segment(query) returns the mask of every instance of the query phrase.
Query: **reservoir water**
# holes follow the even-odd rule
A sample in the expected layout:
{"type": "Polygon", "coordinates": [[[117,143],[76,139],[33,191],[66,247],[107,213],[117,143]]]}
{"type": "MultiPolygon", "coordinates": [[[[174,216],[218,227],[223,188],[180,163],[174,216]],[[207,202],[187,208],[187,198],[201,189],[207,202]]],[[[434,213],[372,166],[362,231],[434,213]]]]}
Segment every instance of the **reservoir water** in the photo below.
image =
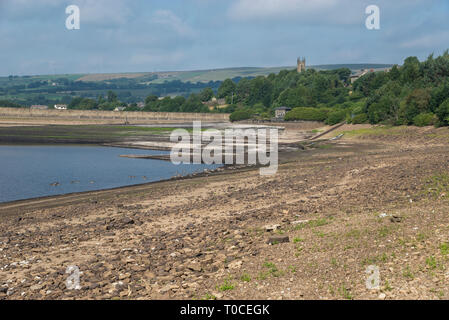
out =
{"type": "Polygon", "coordinates": [[[119,155],[130,154],[146,155],[165,154],[169,152],[147,150],[94,146],[0,146],[0,202],[5,202],[39,197],[105,189],[141,184],[168,179],[179,174],[184,175],[209,169],[216,169],[218,165],[186,164],[177,166],[168,161],[123,158],[119,155]]]}

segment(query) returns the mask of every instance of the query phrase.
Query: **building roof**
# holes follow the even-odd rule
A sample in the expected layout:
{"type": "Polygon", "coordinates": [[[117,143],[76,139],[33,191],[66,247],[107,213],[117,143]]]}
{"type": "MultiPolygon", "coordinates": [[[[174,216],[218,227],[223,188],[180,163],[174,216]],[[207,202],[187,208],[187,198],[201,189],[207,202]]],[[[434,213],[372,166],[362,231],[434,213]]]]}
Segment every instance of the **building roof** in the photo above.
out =
{"type": "Polygon", "coordinates": [[[282,106],[275,109],[276,110],[291,110],[291,108],[284,106],[282,106]]]}

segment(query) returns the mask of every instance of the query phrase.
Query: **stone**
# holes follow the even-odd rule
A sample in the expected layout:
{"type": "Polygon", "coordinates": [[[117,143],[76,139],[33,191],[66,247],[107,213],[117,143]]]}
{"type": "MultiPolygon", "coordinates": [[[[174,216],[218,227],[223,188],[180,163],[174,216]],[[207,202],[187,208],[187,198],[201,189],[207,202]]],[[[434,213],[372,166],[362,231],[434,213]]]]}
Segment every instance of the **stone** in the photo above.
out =
{"type": "Polygon", "coordinates": [[[394,223],[398,223],[402,222],[402,217],[396,216],[392,216],[390,219],[391,222],[394,223]]]}
{"type": "Polygon", "coordinates": [[[309,223],[310,220],[297,220],[299,221],[294,221],[290,223],[293,225],[298,225],[305,224],[309,223]]]}
{"type": "Polygon", "coordinates": [[[195,262],[192,262],[188,264],[187,267],[189,269],[196,272],[201,272],[202,270],[202,268],[200,264],[195,262]]]}
{"type": "Polygon", "coordinates": [[[240,269],[242,265],[242,261],[236,260],[228,264],[228,268],[231,269],[240,269]]]}
{"type": "Polygon", "coordinates": [[[175,290],[180,288],[176,285],[170,285],[170,284],[165,286],[159,290],[159,293],[164,294],[170,291],[175,290]]]}
{"type": "Polygon", "coordinates": [[[386,294],[384,293],[382,293],[377,297],[381,300],[385,300],[386,298],[386,294]]]}
{"type": "Polygon", "coordinates": [[[277,236],[272,236],[268,239],[267,243],[272,245],[276,244],[285,243],[289,243],[289,237],[287,236],[279,235],[275,235],[277,236]]]}
{"type": "Polygon", "coordinates": [[[268,225],[264,226],[264,228],[266,231],[267,232],[272,232],[277,230],[280,229],[281,226],[276,224],[277,225],[268,225]]]}

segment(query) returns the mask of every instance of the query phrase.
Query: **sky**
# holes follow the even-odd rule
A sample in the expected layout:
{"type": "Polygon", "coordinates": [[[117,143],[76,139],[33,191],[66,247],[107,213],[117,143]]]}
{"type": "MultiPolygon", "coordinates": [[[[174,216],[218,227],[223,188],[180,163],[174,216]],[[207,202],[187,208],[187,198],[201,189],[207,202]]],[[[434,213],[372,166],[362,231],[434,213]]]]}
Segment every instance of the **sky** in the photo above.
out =
{"type": "Polygon", "coordinates": [[[226,0],[6,0],[0,0],[0,75],[19,75],[85,73],[114,73],[195,70],[237,67],[259,67],[294,66],[298,56],[306,57],[308,65],[355,63],[401,63],[407,56],[416,56],[422,60],[432,53],[438,55],[449,48],[449,1],[445,0],[226,0]],[[368,16],[364,11],[368,5],[377,5],[380,10],[380,30],[367,30],[365,23],[368,16]],[[71,4],[80,8],[80,30],[70,30],[66,29],[66,8],[71,4]]]}

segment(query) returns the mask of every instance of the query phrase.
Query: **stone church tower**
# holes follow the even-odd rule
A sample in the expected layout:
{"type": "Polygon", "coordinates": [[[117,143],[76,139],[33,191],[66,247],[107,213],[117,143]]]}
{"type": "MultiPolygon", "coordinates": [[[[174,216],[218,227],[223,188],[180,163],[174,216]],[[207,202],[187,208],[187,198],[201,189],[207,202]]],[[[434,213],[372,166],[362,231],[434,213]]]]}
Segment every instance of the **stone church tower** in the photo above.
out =
{"type": "Polygon", "coordinates": [[[301,58],[298,58],[297,61],[297,72],[300,73],[306,70],[306,61],[305,57],[301,58]]]}

